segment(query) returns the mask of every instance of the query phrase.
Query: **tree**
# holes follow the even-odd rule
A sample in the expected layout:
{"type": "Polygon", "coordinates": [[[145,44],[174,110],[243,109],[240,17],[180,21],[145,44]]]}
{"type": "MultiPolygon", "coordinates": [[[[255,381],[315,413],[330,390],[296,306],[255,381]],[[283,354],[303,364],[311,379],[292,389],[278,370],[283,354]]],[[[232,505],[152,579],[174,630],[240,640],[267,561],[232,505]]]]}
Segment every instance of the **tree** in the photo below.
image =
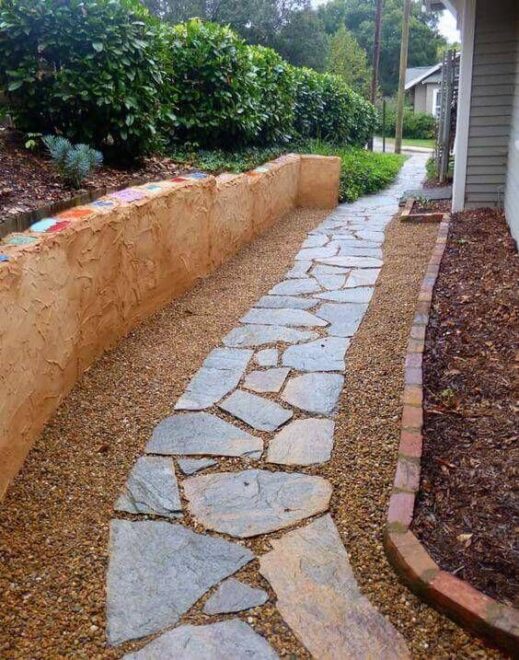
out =
{"type": "Polygon", "coordinates": [[[273,47],[292,64],[298,66],[305,66],[320,71],[325,71],[329,44],[329,39],[320,20],[315,12],[309,9],[293,12],[288,23],[282,28],[274,40],[273,47]]]}
{"type": "MultiPolygon", "coordinates": [[[[327,32],[334,34],[342,23],[350,31],[367,53],[373,53],[376,0],[332,0],[326,4],[319,7],[318,13],[327,32]]],[[[403,13],[403,0],[385,0],[381,40],[380,77],[380,85],[384,95],[392,95],[397,90],[400,55],[401,30],[403,13]]],[[[435,14],[422,12],[420,3],[414,2],[410,22],[409,57],[409,66],[423,66],[435,64],[438,60],[438,51],[447,41],[438,33],[438,19],[435,14]]]]}
{"type": "Polygon", "coordinates": [[[339,76],[355,91],[364,96],[368,96],[369,88],[370,72],[368,62],[367,54],[350,32],[349,32],[343,24],[331,39],[328,60],[327,70],[339,76]]]}

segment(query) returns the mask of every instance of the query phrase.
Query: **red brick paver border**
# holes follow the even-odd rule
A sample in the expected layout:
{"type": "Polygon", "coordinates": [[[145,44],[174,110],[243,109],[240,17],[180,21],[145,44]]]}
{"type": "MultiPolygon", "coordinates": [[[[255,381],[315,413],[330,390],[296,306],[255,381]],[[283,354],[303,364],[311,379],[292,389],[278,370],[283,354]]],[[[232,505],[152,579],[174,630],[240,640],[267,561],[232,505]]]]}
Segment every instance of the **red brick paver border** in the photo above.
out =
{"type": "Polygon", "coordinates": [[[420,541],[410,530],[412,524],[415,501],[419,488],[422,447],[423,397],[422,365],[426,330],[433,296],[433,292],[447,240],[450,216],[445,214],[440,224],[436,243],[420,290],[416,312],[410,334],[405,365],[402,423],[398,460],[392,494],[390,499],[384,538],[385,549],[389,560],[404,583],[421,598],[464,627],[481,636],[505,651],[519,654],[519,610],[499,603],[453,575],[439,568],[420,541]]]}

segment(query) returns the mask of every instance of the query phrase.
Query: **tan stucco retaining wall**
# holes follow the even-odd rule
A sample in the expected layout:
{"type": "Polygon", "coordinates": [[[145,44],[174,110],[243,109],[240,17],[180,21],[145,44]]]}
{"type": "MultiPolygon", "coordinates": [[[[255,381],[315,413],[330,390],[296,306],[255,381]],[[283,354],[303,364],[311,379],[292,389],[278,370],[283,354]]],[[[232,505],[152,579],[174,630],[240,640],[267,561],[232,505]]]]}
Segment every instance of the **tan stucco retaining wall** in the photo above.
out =
{"type": "Polygon", "coordinates": [[[124,199],[119,195],[110,195],[95,203],[62,213],[55,220],[67,224],[62,230],[9,236],[0,246],[0,252],[8,259],[0,265],[0,499],[21,466],[35,439],[82,372],[104,351],[112,346],[140,321],[172,299],[187,291],[199,277],[204,277],[296,206],[332,208],[337,204],[340,167],[339,158],[288,155],[247,174],[171,180],[128,189],[137,199],[124,199]],[[35,241],[28,245],[14,245],[15,240],[20,238],[35,241]]]}

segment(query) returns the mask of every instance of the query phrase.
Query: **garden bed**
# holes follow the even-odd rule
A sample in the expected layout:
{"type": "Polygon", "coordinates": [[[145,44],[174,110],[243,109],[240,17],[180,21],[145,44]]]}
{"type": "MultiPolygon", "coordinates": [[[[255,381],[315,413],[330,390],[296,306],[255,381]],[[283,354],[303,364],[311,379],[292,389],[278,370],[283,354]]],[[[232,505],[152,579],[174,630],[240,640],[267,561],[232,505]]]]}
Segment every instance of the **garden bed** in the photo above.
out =
{"type": "Polygon", "coordinates": [[[517,394],[519,383],[519,257],[503,216],[495,212],[481,210],[454,215],[437,285],[428,328],[424,359],[424,445],[421,486],[414,523],[414,530],[435,560],[444,568],[499,601],[519,607],[519,549],[518,545],[519,511],[517,488],[519,457],[519,410],[517,406],[517,394]]]}

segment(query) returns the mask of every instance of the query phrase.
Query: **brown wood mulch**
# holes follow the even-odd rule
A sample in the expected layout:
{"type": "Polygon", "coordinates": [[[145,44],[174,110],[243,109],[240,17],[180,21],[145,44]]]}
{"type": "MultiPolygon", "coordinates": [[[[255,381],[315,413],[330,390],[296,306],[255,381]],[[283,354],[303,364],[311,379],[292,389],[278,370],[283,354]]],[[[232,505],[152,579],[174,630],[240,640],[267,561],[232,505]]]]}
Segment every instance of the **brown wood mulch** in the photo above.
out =
{"type": "Polygon", "coordinates": [[[70,187],[62,181],[51,161],[44,153],[27,151],[18,132],[0,128],[0,217],[8,217],[50,205],[55,202],[66,200],[83,193],[105,188],[118,189],[142,180],[158,180],[173,176],[184,170],[185,166],[180,166],[169,158],[158,156],[148,158],[138,165],[118,169],[106,166],[102,167],[85,180],[83,187],[79,190],[70,187]]]}
{"type": "Polygon", "coordinates": [[[438,564],[488,595],[504,603],[519,606],[519,267],[519,255],[502,213],[486,209],[455,214],[435,291],[424,356],[424,446],[421,489],[414,520],[414,531],[438,564]]]}

